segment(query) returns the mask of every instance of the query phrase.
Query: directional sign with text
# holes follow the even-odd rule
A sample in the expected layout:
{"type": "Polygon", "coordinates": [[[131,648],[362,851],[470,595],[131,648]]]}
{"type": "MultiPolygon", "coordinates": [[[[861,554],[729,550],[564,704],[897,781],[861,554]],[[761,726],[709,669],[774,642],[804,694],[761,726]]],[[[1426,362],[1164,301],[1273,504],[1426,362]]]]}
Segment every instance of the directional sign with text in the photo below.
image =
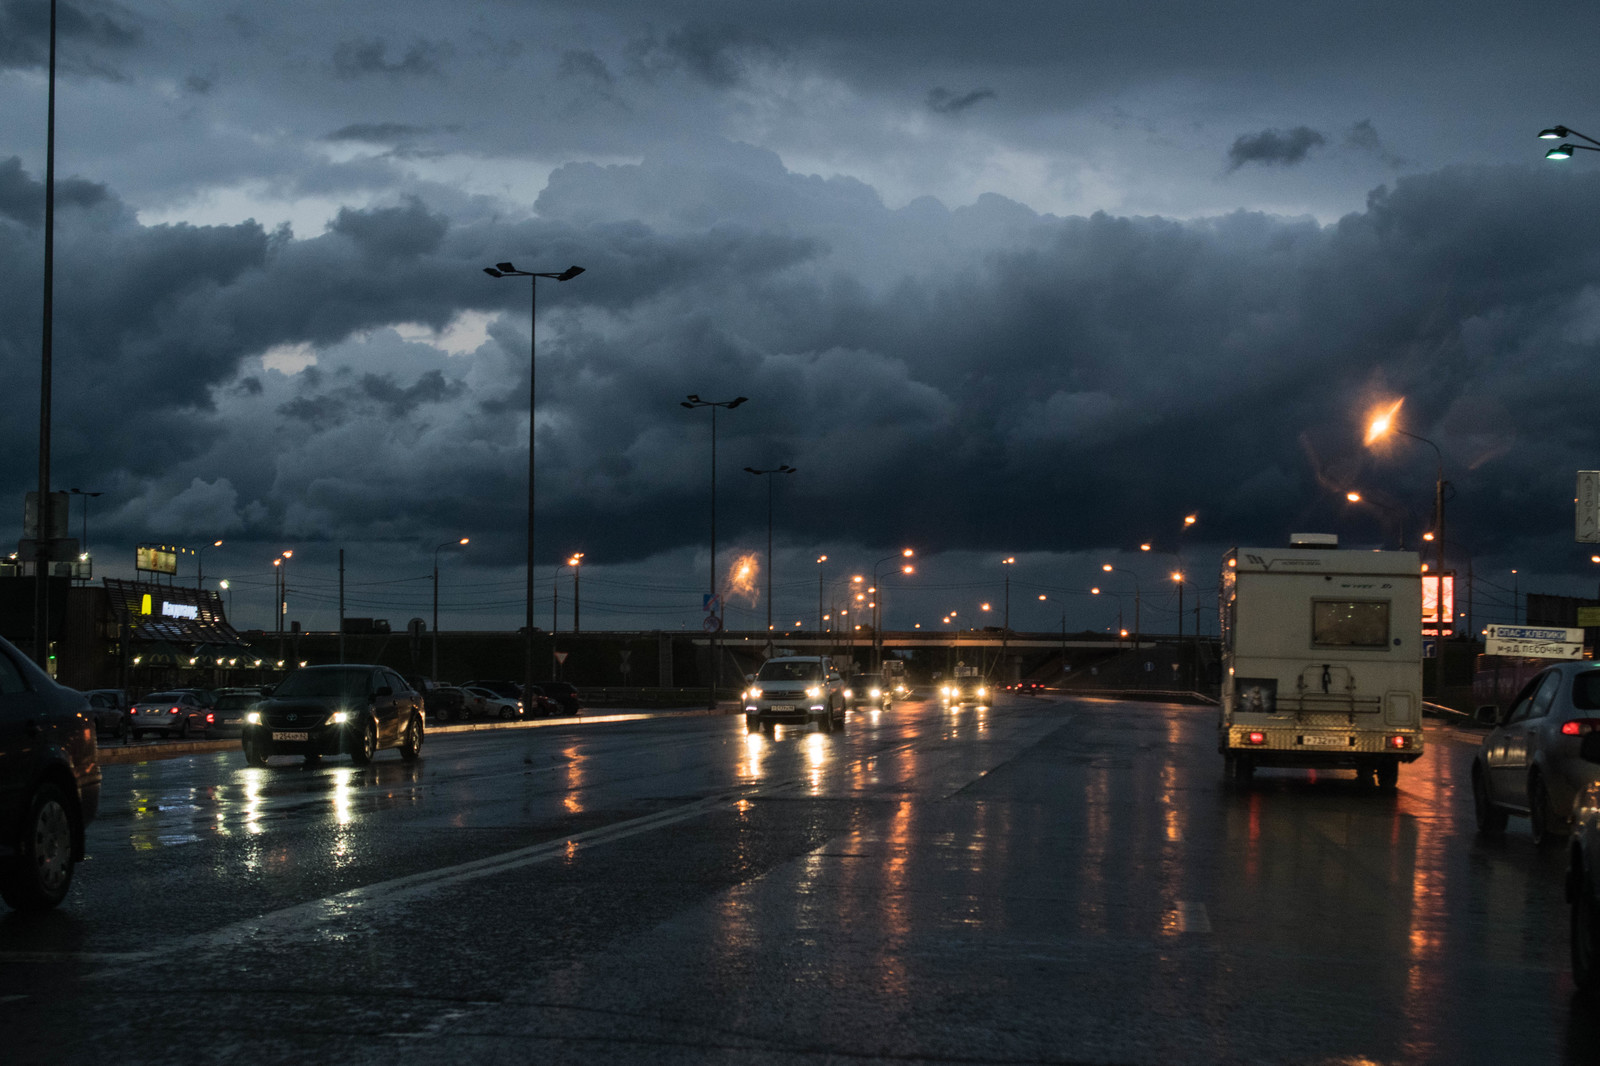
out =
{"type": "Polygon", "coordinates": [[[1560,627],[1542,627],[1499,625],[1491,625],[1486,628],[1485,654],[1492,655],[1560,659],[1578,659],[1582,657],[1583,643],[1583,630],[1560,627]]]}

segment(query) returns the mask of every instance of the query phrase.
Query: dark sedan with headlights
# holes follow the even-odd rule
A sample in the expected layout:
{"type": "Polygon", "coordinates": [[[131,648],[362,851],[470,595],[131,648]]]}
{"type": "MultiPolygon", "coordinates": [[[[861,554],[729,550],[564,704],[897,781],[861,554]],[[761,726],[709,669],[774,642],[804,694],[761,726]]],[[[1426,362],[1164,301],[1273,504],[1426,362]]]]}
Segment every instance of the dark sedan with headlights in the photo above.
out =
{"type": "Polygon", "coordinates": [[[348,754],[357,765],[369,763],[380,748],[398,747],[404,760],[418,759],[425,734],[424,699],[397,672],[375,665],[322,665],[304,667],[290,674],[247,715],[240,741],[248,764],[262,766],[274,755],[300,755],[311,762],[325,755],[348,754]]]}

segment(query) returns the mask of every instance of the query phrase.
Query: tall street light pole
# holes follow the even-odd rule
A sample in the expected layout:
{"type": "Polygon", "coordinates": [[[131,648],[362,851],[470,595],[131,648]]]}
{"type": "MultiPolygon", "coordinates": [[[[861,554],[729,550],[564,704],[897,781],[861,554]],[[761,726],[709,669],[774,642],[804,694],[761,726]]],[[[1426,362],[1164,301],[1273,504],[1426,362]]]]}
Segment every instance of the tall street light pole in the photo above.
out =
{"type": "MultiPolygon", "coordinates": [[[[879,569],[883,563],[899,559],[909,559],[914,557],[914,550],[906,547],[898,553],[880,560],[873,566],[873,587],[869,590],[873,597],[872,606],[873,612],[873,675],[881,675],[881,658],[882,652],[881,629],[881,616],[882,586],[878,577],[879,569]]],[[[900,568],[901,572],[908,575],[914,572],[914,566],[908,562],[902,564],[900,568]]]]}
{"type": "Polygon", "coordinates": [[[439,607],[439,551],[448,548],[454,549],[465,546],[470,543],[470,538],[462,537],[458,541],[441,543],[433,550],[433,573],[432,648],[430,679],[437,682],[439,676],[438,669],[439,607]]]}
{"type": "MultiPolygon", "coordinates": [[[[773,567],[772,563],[774,478],[767,478],[768,492],[768,530],[766,564],[767,582],[767,630],[768,634],[767,649],[770,658],[773,644],[773,567]]],[[[769,469],[743,468],[746,472],[758,476],[777,474],[791,474],[797,472],[795,468],[783,464],[778,467],[769,469]]]]}
{"type": "Polygon", "coordinates": [[[1008,652],[1009,622],[1009,582],[1010,568],[1015,565],[1015,557],[1007,557],[1001,561],[1005,578],[1003,622],[1002,627],[1001,684],[1010,684],[1008,652]]]}
{"type": "Polygon", "coordinates": [[[1137,654],[1140,641],[1140,606],[1141,594],[1137,574],[1131,570],[1116,567],[1108,563],[1102,565],[1102,571],[1109,573],[1120,573],[1127,574],[1134,583],[1135,587],[1134,647],[1137,654]]]}
{"type": "Polygon", "coordinates": [[[577,552],[567,559],[567,564],[573,569],[574,591],[573,632],[576,637],[580,632],[580,581],[581,563],[585,556],[584,552],[577,552]]]}
{"type": "Polygon", "coordinates": [[[89,549],[87,533],[88,500],[102,495],[102,491],[89,491],[72,488],[68,490],[70,494],[84,497],[82,528],[82,543],[80,549],[82,553],[87,554],[89,549]]]}
{"type": "Polygon", "coordinates": [[[526,277],[530,279],[530,320],[529,417],[527,501],[525,628],[525,693],[531,693],[536,678],[534,653],[535,479],[536,332],[537,280],[543,278],[564,282],[584,273],[584,268],[574,265],[561,272],[532,272],[517,270],[511,262],[504,262],[483,269],[490,277],[526,277]]]}
{"type": "Polygon", "coordinates": [[[35,660],[41,669],[49,670],[49,610],[48,579],[50,554],[46,546],[52,535],[50,482],[51,446],[53,311],[53,240],[56,84],[57,2],[50,0],[47,117],[41,342],[41,359],[38,464],[38,525],[34,558],[36,582],[34,619],[35,629],[35,660]]]}
{"type": "Polygon", "coordinates": [[[829,559],[825,553],[817,557],[819,587],[818,616],[818,624],[817,628],[819,634],[823,633],[826,612],[824,601],[824,572],[821,565],[829,559]]]}
{"type": "MultiPolygon", "coordinates": [[[[197,557],[197,588],[203,589],[203,554],[207,546],[203,546],[194,550],[197,557]]],[[[224,540],[218,539],[213,542],[209,547],[219,547],[223,546],[224,540]]]]}
{"type": "Polygon", "coordinates": [[[1435,451],[1436,459],[1436,477],[1434,506],[1435,576],[1436,674],[1435,697],[1440,703],[1444,700],[1445,670],[1445,504],[1447,483],[1444,479],[1442,453],[1434,442],[1399,428],[1395,423],[1403,398],[1376,415],[1369,424],[1365,442],[1369,447],[1392,433],[1426,444],[1435,451]]]}
{"type": "Polygon", "coordinates": [[[749,401],[747,397],[741,396],[725,401],[705,401],[697,394],[690,394],[679,405],[688,409],[711,408],[711,483],[710,544],[708,616],[705,625],[711,636],[710,709],[715,709],[717,696],[719,663],[719,634],[722,627],[722,620],[717,598],[716,531],[716,417],[718,408],[731,410],[749,401]]]}

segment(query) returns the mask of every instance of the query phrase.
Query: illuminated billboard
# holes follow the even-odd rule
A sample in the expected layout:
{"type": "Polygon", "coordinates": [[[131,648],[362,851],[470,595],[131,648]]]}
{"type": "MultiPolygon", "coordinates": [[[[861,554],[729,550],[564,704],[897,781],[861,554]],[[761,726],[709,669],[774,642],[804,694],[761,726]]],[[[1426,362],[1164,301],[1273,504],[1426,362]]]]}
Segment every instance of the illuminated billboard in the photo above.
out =
{"type": "MultiPolygon", "coordinates": [[[[1422,631],[1425,636],[1437,636],[1439,624],[1440,574],[1424,573],[1422,577],[1422,631]]],[[[1446,637],[1452,635],[1455,618],[1454,607],[1454,572],[1445,572],[1443,576],[1443,632],[1446,637]]]]}
{"type": "Polygon", "coordinates": [[[176,550],[161,546],[138,546],[136,550],[136,570],[171,575],[175,575],[177,570],[177,554],[176,550]]]}

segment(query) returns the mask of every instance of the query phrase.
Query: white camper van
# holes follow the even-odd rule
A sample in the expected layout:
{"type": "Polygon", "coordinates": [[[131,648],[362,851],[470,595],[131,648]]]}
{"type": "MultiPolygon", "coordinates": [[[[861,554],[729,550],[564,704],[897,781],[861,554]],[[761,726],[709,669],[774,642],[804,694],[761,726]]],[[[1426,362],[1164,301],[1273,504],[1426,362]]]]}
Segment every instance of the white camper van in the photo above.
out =
{"type": "Polygon", "coordinates": [[[1246,782],[1257,767],[1352,768],[1385,789],[1396,786],[1400,766],[1422,755],[1422,618],[1420,558],[1416,552],[1338,550],[1336,536],[1296,533],[1287,548],[1236,548],[1225,557],[1219,589],[1222,677],[1218,743],[1229,774],[1246,782]]]}

